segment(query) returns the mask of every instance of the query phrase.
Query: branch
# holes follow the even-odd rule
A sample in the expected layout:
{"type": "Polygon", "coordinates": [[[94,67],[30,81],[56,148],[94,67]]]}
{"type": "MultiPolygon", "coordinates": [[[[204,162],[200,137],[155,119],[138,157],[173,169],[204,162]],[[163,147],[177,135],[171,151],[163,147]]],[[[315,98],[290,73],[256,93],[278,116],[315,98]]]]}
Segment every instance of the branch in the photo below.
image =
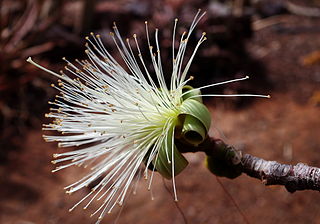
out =
{"type": "Polygon", "coordinates": [[[267,161],[263,159],[253,156],[249,154],[245,154],[241,159],[243,172],[250,176],[261,180],[266,185],[284,185],[288,191],[292,193],[299,190],[315,190],[320,191],[320,168],[308,166],[308,165],[301,163],[294,165],[282,164],[275,161],[267,161]]]}
{"type": "Polygon", "coordinates": [[[242,155],[242,152],[227,144],[220,140],[209,138],[203,144],[193,148],[184,147],[182,152],[196,152],[201,151],[207,153],[207,158],[206,160],[208,169],[217,176],[224,176],[232,179],[237,177],[244,173],[251,177],[261,180],[264,185],[284,185],[288,191],[292,193],[301,190],[313,190],[320,191],[320,168],[308,166],[308,165],[301,163],[294,165],[282,164],[275,161],[269,161],[247,154],[242,155]]]}

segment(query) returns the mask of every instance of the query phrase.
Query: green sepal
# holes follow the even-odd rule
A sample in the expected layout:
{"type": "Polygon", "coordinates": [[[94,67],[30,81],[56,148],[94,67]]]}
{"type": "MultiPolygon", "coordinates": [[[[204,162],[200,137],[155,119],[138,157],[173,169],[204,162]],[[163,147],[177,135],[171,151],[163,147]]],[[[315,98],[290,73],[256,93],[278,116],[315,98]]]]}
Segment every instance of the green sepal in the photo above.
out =
{"type": "Polygon", "coordinates": [[[173,176],[172,169],[172,150],[173,148],[174,157],[173,155],[174,163],[174,176],[178,175],[181,172],[185,169],[188,164],[188,162],[185,158],[178,150],[172,141],[172,138],[174,127],[168,131],[168,133],[163,141],[160,149],[158,153],[158,157],[153,161],[153,165],[155,166],[156,171],[157,171],[164,177],[170,180],[173,176]],[[169,164],[168,157],[171,162],[169,164]]]}
{"type": "Polygon", "coordinates": [[[185,115],[181,133],[181,135],[186,142],[194,146],[197,146],[203,142],[207,136],[207,132],[206,129],[200,120],[193,116],[189,115],[185,115]]]}
{"type": "Polygon", "coordinates": [[[201,96],[199,96],[195,97],[192,96],[201,95],[201,91],[199,89],[195,89],[191,86],[189,85],[185,85],[182,89],[183,96],[182,97],[183,100],[189,99],[191,97],[193,97],[193,98],[191,98],[201,103],[203,102],[201,96]]]}
{"type": "Polygon", "coordinates": [[[186,99],[186,100],[182,102],[181,109],[181,113],[179,114],[187,114],[192,116],[199,120],[205,128],[207,133],[209,131],[211,123],[211,115],[209,111],[205,105],[198,101],[193,99],[186,99]]]}
{"type": "Polygon", "coordinates": [[[202,103],[196,100],[189,98],[182,102],[181,107],[181,112],[179,116],[179,120],[182,124],[181,131],[181,137],[185,142],[194,146],[197,146],[203,142],[207,137],[211,122],[211,115],[209,111],[206,106],[202,103]]]}

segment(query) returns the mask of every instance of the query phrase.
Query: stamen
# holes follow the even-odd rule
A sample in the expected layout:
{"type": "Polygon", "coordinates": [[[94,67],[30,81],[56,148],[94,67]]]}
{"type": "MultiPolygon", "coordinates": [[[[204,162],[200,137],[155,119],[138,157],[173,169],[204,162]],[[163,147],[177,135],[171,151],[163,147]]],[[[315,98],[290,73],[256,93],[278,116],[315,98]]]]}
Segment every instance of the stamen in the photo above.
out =
{"type": "Polygon", "coordinates": [[[211,87],[216,86],[217,86],[230,83],[234,82],[241,81],[248,79],[249,79],[249,76],[244,76],[246,77],[234,79],[220,82],[211,84],[197,88],[189,90],[182,94],[183,97],[184,95],[194,91],[198,91],[198,90],[211,87]]]}
{"type": "Polygon", "coordinates": [[[204,95],[200,94],[202,95],[196,95],[189,97],[192,98],[203,97],[207,96],[216,97],[254,97],[267,98],[271,98],[271,96],[269,95],[264,95],[248,94],[202,94],[204,95]]]}
{"type": "MultiPolygon", "coordinates": [[[[99,180],[87,195],[77,202],[69,211],[71,211],[86,200],[83,209],[87,208],[95,200],[100,201],[100,205],[91,215],[99,214],[97,223],[117,205],[122,206],[131,189],[135,194],[138,182],[142,174],[147,181],[147,186],[153,201],[152,183],[160,150],[163,149],[160,155],[166,164],[171,164],[168,171],[172,176],[174,200],[178,201],[175,175],[177,175],[177,155],[175,155],[175,127],[182,109],[183,96],[192,91],[247,79],[248,77],[220,82],[193,89],[182,94],[183,87],[195,77],[186,78],[193,59],[199,47],[206,39],[206,33],[203,32],[188,62],[184,58],[188,42],[195,27],[205,14],[199,10],[187,31],[183,33],[177,41],[178,45],[176,51],[175,46],[178,19],[174,19],[172,42],[172,78],[168,87],[163,73],[159,35],[159,29],[155,30],[154,36],[149,35],[148,21],[145,22],[146,37],[154,73],[156,78],[152,79],[147,62],[145,63],[135,33],[133,37],[135,46],[131,47],[129,38],[123,39],[115,23],[113,25],[113,30],[110,35],[127,69],[121,67],[119,63],[104,46],[99,34],[91,33],[86,37],[85,52],[88,58],[84,60],[76,59],[74,64],[64,57],[62,59],[67,63],[63,70],[58,74],[47,69],[36,63],[29,57],[27,61],[39,68],[59,78],[58,84],[52,86],[60,92],[53,102],[48,102],[52,107],[45,116],[52,118],[52,122],[43,126],[43,130],[56,131],[62,134],[42,137],[49,142],[57,142],[59,147],[72,147],[74,149],[53,155],[52,164],[59,164],[52,172],[58,171],[72,166],[89,167],[88,174],[66,187],[66,193],[70,194],[87,187],[93,182],[99,180]],[[147,168],[153,165],[151,173],[147,168]],[[146,164],[142,171],[141,164],[146,164]]],[[[222,95],[216,94],[205,94],[190,97],[213,96],[231,97],[238,96],[270,97],[269,95],[239,94],[222,95]]]]}

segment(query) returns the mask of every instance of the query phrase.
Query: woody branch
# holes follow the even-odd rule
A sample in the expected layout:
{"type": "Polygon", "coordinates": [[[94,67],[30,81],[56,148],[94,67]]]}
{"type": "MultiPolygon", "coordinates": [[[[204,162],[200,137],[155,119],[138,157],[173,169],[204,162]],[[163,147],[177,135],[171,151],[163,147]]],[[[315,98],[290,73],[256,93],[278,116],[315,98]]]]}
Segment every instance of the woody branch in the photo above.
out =
{"type": "Polygon", "coordinates": [[[242,152],[227,144],[220,140],[209,138],[206,142],[198,147],[190,149],[191,148],[185,148],[183,152],[196,152],[201,151],[206,153],[208,157],[212,158],[214,163],[218,163],[218,166],[223,167],[224,171],[222,172],[213,168],[208,170],[219,176],[224,176],[230,178],[234,178],[238,176],[242,173],[244,173],[251,177],[259,179],[264,185],[284,185],[287,191],[292,193],[296,191],[305,190],[313,190],[320,191],[320,168],[306,165],[308,164],[299,163],[295,165],[284,164],[274,161],[268,161],[258,157],[253,156],[249,154],[242,154],[242,152]]]}

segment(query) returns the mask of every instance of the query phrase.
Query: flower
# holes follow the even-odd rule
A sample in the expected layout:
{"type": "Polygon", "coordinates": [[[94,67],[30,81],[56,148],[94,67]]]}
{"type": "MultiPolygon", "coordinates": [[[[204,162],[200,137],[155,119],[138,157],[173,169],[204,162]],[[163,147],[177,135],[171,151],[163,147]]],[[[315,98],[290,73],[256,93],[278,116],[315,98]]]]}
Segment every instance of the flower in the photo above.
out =
{"type": "MultiPolygon", "coordinates": [[[[180,39],[178,50],[175,50],[176,29],[178,20],[174,21],[172,50],[173,64],[170,85],[167,85],[163,74],[158,36],[158,30],[155,31],[155,52],[150,43],[148,25],[146,21],[146,32],[149,49],[156,80],[153,80],[141,53],[136,34],[132,36],[137,51],[136,55],[130,44],[130,40],[123,41],[116,25],[111,36],[128,69],[124,69],[120,65],[104,47],[100,37],[91,33],[91,37],[87,37],[86,52],[88,59],[79,61],[75,64],[63,58],[67,62],[66,73],[62,71],[58,74],[47,69],[29,59],[27,61],[59,78],[58,85],[51,85],[60,92],[54,102],[48,102],[54,106],[46,116],[54,119],[52,123],[44,126],[43,130],[54,130],[63,134],[55,136],[43,136],[46,141],[59,141],[59,147],[77,147],[73,150],[54,155],[53,164],[63,163],[52,171],[54,172],[72,166],[91,166],[90,172],[78,181],[66,187],[67,193],[73,193],[85,187],[99,179],[98,183],[93,187],[91,192],[70,209],[70,212],[81,203],[85,203],[84,208],[88,207],[93,200],[102,200],[101,205],[92,215],[99,214],[98,223],[106,213],[110,213],[116,204],[122,205],[128,192],[135,191],[134,182],[143,175],[148,181],[148,188],[150,190],[155,170],[163,176],[172,180],[175,201],[177,197],[175,182],[175,176],[185,168],[188,163],[176,146],[177,142],[195,147],[203,142],[207,137],[207,133],[210,127],[210,113],[202,102],[200,89],[246,79],[247,77],[213,84],[194,89],[186,84],[194,77],[187,77],[188,70],[199,47],[206,40],[205,33],[202,34],[191,56],[184,66],[184,56],[189,38],[196,25],[204,15],[198,11],[188,31],[183,33],[180,39]]],[[[221,96],[211,94],[207,96],[221,96]]]]}

